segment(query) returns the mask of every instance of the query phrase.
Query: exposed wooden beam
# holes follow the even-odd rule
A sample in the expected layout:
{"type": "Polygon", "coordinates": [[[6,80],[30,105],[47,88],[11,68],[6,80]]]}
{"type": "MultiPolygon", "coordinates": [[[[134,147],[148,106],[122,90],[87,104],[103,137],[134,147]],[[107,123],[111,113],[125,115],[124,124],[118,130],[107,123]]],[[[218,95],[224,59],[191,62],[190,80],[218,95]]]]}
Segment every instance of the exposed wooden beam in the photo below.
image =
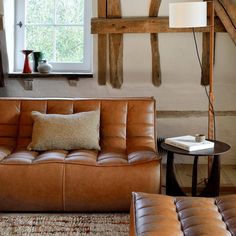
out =
{"type": "MultiPolygon", "coordinates": [[[[92,18],[91,23],[91,34],[105,34],[114,33],[112,34],[121,33],[165,33],[188,32],[192,32],[192,28],[169,28],[169,17],[125,17],[121,18],[109,19],[96,18],[92,18]]],[[[217,17],[215,20],[215,32],[226,32],[226,31],[220,20],[217,17]]],[[[200,27],[195,29],[196,32],[209,32],[211,27],[200,27]]]]}
{"type": "Polygon", "coordinates": [[[123,82],[123,35],[121,34],[110,34],[109,37],[109,46],[110,74],[110,82],[113,88],[119,88],[122,86],[123,82]]]}
{"type": "Polygon", "coordinates": [[[98,81],[99,85],[106,85],[106,81],[107,59],[107,35],[105,34],[99,34],[98,37],[98,81]]]}
{"type": "MultiPolygon", "coordinates": [[[[208,111],[177,111],[159,110],[161,111],[157,111],[157,118],[180,118],[197,117],[207,117],[208,115],[208,111]]],[[[232,116],[236,117],[236,111],[215,111],[216,116],[232,116]]]]}
{"type": "Polygon", "coordinates": [[[219,0],[215,0],[215,9],[216,13],[219,17],[228,33],[235,44],[236,46],[236,29],[232,20],[228,13],[226,11],[224,7],[220,1],[219,0]]]}
{"type": "Polygon", "coordinates": [[[209,85],[209,64],[210,58],[209,60],[210,46],[210,34],[208,32],[204,32],[202,36],[202,62],[201,79],[201,85],[209,85]]]}
{"type": "Polygon", "coordinates": [[[150,17],[154,17],[158,16],[159,8],[160,8],[161,0],[151,0],[149,10],[149,15],[150,17]]]}
{"type": "MultiPolygon", "coordinates": [[[[209,71],[210,67],[210,56],[209,58],[210,52],[210,33],[208,32],[204,32],[202,35],[202,62],[201,79],[201,85],[205,85],[205,86],[209,85],[209,81],[210,73],[209,71]]],[[[208,18],[211,14],[211,4],[207,4],[207,12],[208,18]]],[[[206,1],[208,0],[203,0],[206,1]]]]}
{"type": "Polygon", "coordinates": [[[159,45],[159,41],[158,34],[156,33],[151,33],[150,38],[151,43],[152,59],[152,82],[154,86],[159,87],[161,84],[161,73],[160,58],[159,45]]]}
{"type": "MultiPolygon", "coordinates": [[[[150,38],[151,43],[152,59],[152,81],[153,85],[158,87],[159,86],[161,85],[161,73],[160,58],[159,45],[159,41],[158,34],[156,33],[151,33],[150,38]]],[[[152,17],[157,17],[158,15],[159,9],[161,2],[161,0],[151,0],[149,11],[149,16],[152,17]]]]}
{"type": "MultiPolygon", "coordinates": [[[[98,37],[98,84],[101,85],[106,85],[106,78],[107,60],[107,35],[101,34],[99,34],[98,37]]],[[[106,18],[107,12],[107,7],[106,0],[98,0],[98,17],[105,18],[106,18]]]]}
{"type": "Polygon", "coordinates": [[[107,0],[98,0],[98,17],[105,18],[106,18],[107,14],[107,0]]]}
{"type": "MultiPolygon", "coordinates": [[[[113,88],[119,88],[122,86],[123,82],[123,35],[122,33],[114,34],[111,32],[109,32],[109,53],[110,73],[110,82],[113,88]]],[[[112,19],[106,19],[106,21],[115,20],[120,17],[121,17],[121,5],[120,0],[109,0],[107,3],[107,17],[112,19]]]]}
{"type": "Polygon", "coordinates": [[[220,0],[220,2],[229,16],[235,28],[236,28],[236,1],[234,0],[220,0]]]}
{"type": "Polygon", "coordinates": [[[120,0],[107,0],[107,18],[121,18],[121,4],[120,0]]]}
{"type": "Polygon", "coordinates": [[[3,17],[4,16],[0,16],[0,31],[3,31],[4,30],[3,17]]]}

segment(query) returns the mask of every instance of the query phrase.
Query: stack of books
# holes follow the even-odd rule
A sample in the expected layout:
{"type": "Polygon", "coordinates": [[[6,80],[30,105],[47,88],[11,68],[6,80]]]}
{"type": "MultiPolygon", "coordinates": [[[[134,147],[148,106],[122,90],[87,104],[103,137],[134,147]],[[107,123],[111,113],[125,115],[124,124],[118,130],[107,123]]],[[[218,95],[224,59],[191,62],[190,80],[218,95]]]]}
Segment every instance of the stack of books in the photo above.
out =
{"type": "Polygon", "coordinates": [[[207,149],[214,148],[214,142],[208,141],[209,140],[205,140],[202,142],[197,142],[195,141],[195,137],[190,135],[185,135],[187,136],[181,136],[177,137],[167,138],[165,139],[165,143],[176,147],[182,149],[189,151],[195,151],[207,149]]]}

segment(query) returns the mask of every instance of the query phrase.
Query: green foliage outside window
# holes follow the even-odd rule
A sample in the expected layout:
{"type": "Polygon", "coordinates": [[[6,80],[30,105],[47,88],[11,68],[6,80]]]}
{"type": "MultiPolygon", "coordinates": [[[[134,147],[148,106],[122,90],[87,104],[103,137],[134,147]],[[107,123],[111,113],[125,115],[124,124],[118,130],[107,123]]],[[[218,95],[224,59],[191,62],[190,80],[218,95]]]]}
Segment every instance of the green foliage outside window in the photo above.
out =
{"type": "Polygon", "coordinates": [[[26,48],[36,51],[42,51],[48,61],[65,63],[70,62],[79,63],[83,63],[84,47],[84,34],[83,30],[84,18],[84,0],[27,0],[26,9],[26,48]]]}

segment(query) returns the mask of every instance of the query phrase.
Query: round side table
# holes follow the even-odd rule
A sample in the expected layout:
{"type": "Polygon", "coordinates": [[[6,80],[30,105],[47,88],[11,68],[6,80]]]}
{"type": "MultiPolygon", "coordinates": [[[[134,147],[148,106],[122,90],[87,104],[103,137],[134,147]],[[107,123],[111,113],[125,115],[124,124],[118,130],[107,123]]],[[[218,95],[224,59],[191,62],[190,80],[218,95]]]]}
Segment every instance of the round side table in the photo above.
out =
{"type": "Polygon", "coordinates": [[[177,181],[174,169],[174,154],[178,154],[190,156],[194,156],[194,160],[192,172],[192,196],[197,196],[197,174],[198,158],[204,156],[213,156],[213,161],[209,178],[206,186],[200,194],[199,196],[212,197],[219,196],[220,186],[220,154],[226,153],[231,147],[226,143],[214,140],[208,140],[214,142],[214,148],[207,149],[196,151],[191,151],[191,152],[169,145],[163,142],[161,145],[162,148],[167,151],[167,156],[166,179],[166,194],[173,196],[186,196],[186,193],[183,192],[177,181]]]}

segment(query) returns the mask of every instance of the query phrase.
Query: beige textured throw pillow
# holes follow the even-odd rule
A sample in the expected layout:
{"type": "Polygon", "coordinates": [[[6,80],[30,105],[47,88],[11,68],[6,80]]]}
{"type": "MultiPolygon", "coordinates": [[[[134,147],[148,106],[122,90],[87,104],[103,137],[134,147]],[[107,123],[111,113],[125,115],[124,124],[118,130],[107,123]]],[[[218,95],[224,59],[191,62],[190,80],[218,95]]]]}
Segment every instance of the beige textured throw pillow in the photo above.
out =
{"type": "Polygon", "coordinates": [[[30,150],[40,151],[60,149],[70,150],[77,149],[95,149],[100,150],[99,141],[100,112],[101,111],[94,111],[78,113],[69,115],[51,114],[43,114],[39,112],[33,111],[32,113],[32,117],[34,121],[33,128],[32,138],[32,142],[28,145],[27,149],[30,150]]]}

